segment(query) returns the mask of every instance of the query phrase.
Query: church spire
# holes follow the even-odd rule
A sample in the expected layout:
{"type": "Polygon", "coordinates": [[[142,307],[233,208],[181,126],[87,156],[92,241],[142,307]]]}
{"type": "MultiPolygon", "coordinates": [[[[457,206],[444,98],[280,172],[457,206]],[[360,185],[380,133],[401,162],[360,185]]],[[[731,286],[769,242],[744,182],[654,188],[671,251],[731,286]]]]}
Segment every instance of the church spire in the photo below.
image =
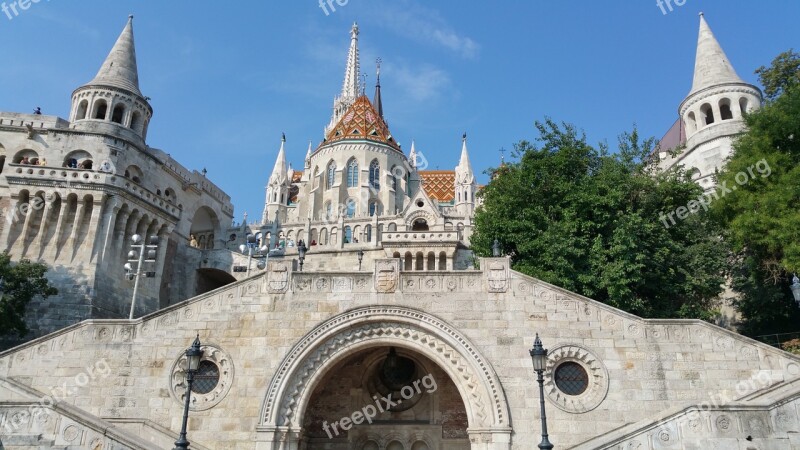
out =
{"type": "Polygon", "coordinates": [[[358,44],[359,28],[357,23],[354,23],[350,33],[351,35],[351,42],[348,54],[342,91],[334,100],[334,106],[331,121],[325,130],[325,136],[334,128],[351,105],[355,103],[356,99],[362,95],[362,88],[360,80],[360,64],[358,44]]]}
{"type": "Polygon", "coordinates": [[[347,98],[355,98],[359,96],[361,92],[359,79],[360,75],[360,64],[358,44],[359,28],[357,23],[354,23],[351,32],[351,43],[348,55],[344,81],[341,96],[347,98]]]}
{"type": "Polygon", "coordinates": [[[381,118],[384,118],[384,114],[383,110],[381,92],[380,78],[382,59],[378,58],[376,61],[377,67],[377,78],[375,94],[373,103],[377,111],[381,118]]]}
{"type": "Polygon", "coordinates": [[[94,79],[88,85],[101,85],[121,88],[129,91],[143,98],[139,85],[138,72],[133,30],[133,17],[131,14],[126,25],[101,67],[94,79]]]}
{"type": "Polygon", "coordinates": [[[417,154],[414,140],[412,140],[411,148],[408,159],[409,161],[410,166],[412,169],[416,169],[417,159],[417,154]]]}
{"type": "Polygon", "coordinates": [[[739,77],[719,43],[710,28],[705,18],[703,13],[700,13],[700,27],[699,32],[693,85],[691,93],[694,93],[706,88],[723,84],[732,83],[744,83],[744,81],[739,77]]]}

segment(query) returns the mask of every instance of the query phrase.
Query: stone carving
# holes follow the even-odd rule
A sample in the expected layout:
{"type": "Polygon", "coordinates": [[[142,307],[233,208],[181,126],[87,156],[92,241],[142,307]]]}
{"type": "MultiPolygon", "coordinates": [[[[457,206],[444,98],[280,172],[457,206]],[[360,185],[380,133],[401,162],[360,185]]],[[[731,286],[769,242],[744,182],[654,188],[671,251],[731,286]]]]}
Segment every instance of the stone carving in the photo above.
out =
{"type": "Polygon", "coordinates": [[[545,380],[545,388],[548,399],[561,409],[567,412],[579,414],[588,412],[598,407],[606,398],[609,388],[609,376],[607,368],[593,352],[579,345],[569,344],[551,350],[548,357],[545,380]],[[564,362],[573,362],[582,366],[588,374],[588,387],[582,394],[575,396],[565,394],[558,389],[552,377],[555,369],[564,362]]]}
{"type": "Polygon", "coordinates": [[[490,260],[486,260],[488,264],[486,272],[488,293],[505,293],[508,288],[509,279],[508,268],[506,259],[492,259],[490,260]]]}
{"type": "Polygon", "coordinates": [[[461,386],[470,395],[463,400],[471,405],[470,426],[483,427],[500,427],[506,430],[509,422],[508,406],[496,375],[483,356],[479,355],[467,338],[441,320],[424,312],[401,307],[371,306],[353,310],[330,319],[310,332],[292,349],[276,371],[263,404],[261,424],[272,426],[298,426],[302,415],[297,409],[311,393],[310,389],[315,377],[321,374],[324,365],[336,360],[340,353],[347,352],[356,345],[375,339],[385,340],[390,338],[407,343],[442,366],[447,372],[460,375],[453,378],[453,382],[461,386]],[[348,322],[358,326],[347,327],[348,322]]]}
{"type": "Polygon", "coordinates": [[[715,422],[718,430],[722,432],[727,432],[731,430],[732,426],[732,422],[731,418],[727,415],[720,415],[715,422]]]}
{"type": "Polygon", "coordinates": [[[390,260],[381,260],[376,263],[375,284],[375,289],[380,293],[394,293],[398,287],[399,277],[399,261],[395,259],[390,260]]]}
{"type": "MultiPolygon", "coordinates": [[[[202,361],[210,361],[216,364],[219,370],[219,382],[213,390],[205,394],[192,392],[190,409],[197,411],[204,411],[212,408],[221,402],[227,395],[231,388],[234,376],[234,365],[230,355],[215,345],[202,345],[203,354],[202,361]]],[[[186,385],[186,375],[187,359],[183,350],[175,361],[170,372],[169,388],[172,398],[181,405],[185,403],[186,385]]]]}
{"type": "Polygon", "coordinates": [[[277,262],[272,261],[269,263],[268,282],[269,293],[274,294],[286,292],[289,286],[290,272],[287,262],[283,261],[277,262]]]}

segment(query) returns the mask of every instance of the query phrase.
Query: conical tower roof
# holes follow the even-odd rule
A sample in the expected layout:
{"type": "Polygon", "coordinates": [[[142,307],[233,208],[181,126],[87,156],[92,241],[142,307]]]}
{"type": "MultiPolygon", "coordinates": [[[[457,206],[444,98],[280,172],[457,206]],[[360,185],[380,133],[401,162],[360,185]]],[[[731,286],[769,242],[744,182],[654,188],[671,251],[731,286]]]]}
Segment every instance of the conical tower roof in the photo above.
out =
{"type": "Polygon", "coordinates": [[[471,184],[474,180],[474,173],[469,158],[467,146],[467,136],[465,132],[462,139],[462,150],[459,164],[456,169],[457,183],[471,184]]]}
{"type": "Polygon", "coordinates": [[[285,147],[286,139],[284,134],[282,137],[280,149],[271,175],[269,181],[269,185],[278,184],[285,184],[288,178],[288,173],[285,152],[285,147]]]}
{"type": "Polygon", "coordinates": [[[87,85],[99,85],[115,87],[127,90],[141,97],[143,97],[139,87],[139,82],[133,28],[133,16],[131,15],[125,27],[93,80],[87,85]]]}
{"type": "Polygon", "coordinates": [[[701,12],[700,19],[700,26],[697,49],[693,86],[690,94],[692,94],[709,87],[731,83],[745,83],[737,74],[724,51],[715,37],[706,20],[701,12]]]}
{"type": "Polygon", "coordinates": [[[374,107],[367,96],[363,95],[359,97],[327,135],[325,143],[329,143],[347,140],[366,140],[386,144],[399,151],[399,147],[396,142],[392,137],[387,125],[383,119],[374,107]]]}

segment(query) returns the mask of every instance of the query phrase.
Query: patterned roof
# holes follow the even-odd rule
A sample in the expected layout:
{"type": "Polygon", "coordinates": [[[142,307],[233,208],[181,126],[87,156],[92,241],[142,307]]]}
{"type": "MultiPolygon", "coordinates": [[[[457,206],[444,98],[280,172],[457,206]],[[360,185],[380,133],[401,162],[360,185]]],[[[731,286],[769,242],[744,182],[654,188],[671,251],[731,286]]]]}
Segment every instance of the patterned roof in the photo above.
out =
{"type": "Polygon", "coordinates": [[[348,140],[366,140],[378,142],[386,144],[394,148],[399,151],[399,147],[394,139],[390,138],[391,134],[385,122],[377,112],[367,96],[362,95],[354,102],[336,125],[328,134],[326,138],[326,143],[348,140]]]}
{"type": "Polygon", "coordinates": [[[422,186],[429,197],[443,203],[452,202],[455,198],[455,179],[456,181],[455,171],[436,170],[432,171],[420,171],[419,173],[421,180],[422,186]]]}

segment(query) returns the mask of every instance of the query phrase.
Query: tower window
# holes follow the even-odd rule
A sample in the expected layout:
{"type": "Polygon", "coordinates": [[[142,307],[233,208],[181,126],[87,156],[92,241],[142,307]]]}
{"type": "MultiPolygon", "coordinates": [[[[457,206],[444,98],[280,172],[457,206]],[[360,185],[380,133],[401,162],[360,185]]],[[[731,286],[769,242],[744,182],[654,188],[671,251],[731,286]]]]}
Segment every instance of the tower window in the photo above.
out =
{"type": "Polygon", "coordinates": [[[135,111],[132,115],[131,119],[130,128],[137,131],[140,126],[141,118],[140,113],[135,111]]]}
{"type": "Polygon", "coordinates": [[[358,163],[355,159],[351,159],[347,167],[347,187],[349,188],[358,187],[359,181],[359,167],[358,163]]]}
{"type": "Polygon", "coordinates": [[[93,118],[99,120],[105,120],[107,113],[108,106],[105,100],[98,100],[95,104],[93,118]]]}
{"type": "Polygon", "coordinates": [[[732,111],[730,105],[730,100],[728,99],[721,100],[719,105],[720,109],[720,120],[728,120],[733,119],[732,111]]]}
{"type": "Polygon", "coordinates": [[[86,119],[87,115],[88,107],[88,100],[82,100],[79,105],[76,116],[76,120],[81,120],[86,119]]]}
{"type": "Polygon", "coordinates": [[[327,189],[332,189],[335,183],[336,165],[334,161],[331,161],[328,166],[327,173],[327,178],[326,183],[327,189]]]}
{"type": "Polygon", "coordinates": [[[740,110],[743,115],[747,113],[748,111],[748,99],[744,97],[743,97],[739,99],[739,102],[740,110]]]}
{"type": "Polygon", "coordinates": [[[373,160],[370,165],[369,172],[369,179],[370,187],[376,190],[380,190],[380,165],[377,160],[373,160]]]}
{"type": "Polygon", "coordinates": [[[701,106],[701,113],[703,114],[705,121],[705,125],[710,125],[714,123],[715,121],[714,115],[712,107],[708,104],[705,104],[701,106]]]}
{"type": "Polygon", "coordinates": [[[112,122],[116,123],[121,124],[124,118],[125,109],[124,105],[120,104],[115,106],[113,111],[112,118],[112,122]]]}

